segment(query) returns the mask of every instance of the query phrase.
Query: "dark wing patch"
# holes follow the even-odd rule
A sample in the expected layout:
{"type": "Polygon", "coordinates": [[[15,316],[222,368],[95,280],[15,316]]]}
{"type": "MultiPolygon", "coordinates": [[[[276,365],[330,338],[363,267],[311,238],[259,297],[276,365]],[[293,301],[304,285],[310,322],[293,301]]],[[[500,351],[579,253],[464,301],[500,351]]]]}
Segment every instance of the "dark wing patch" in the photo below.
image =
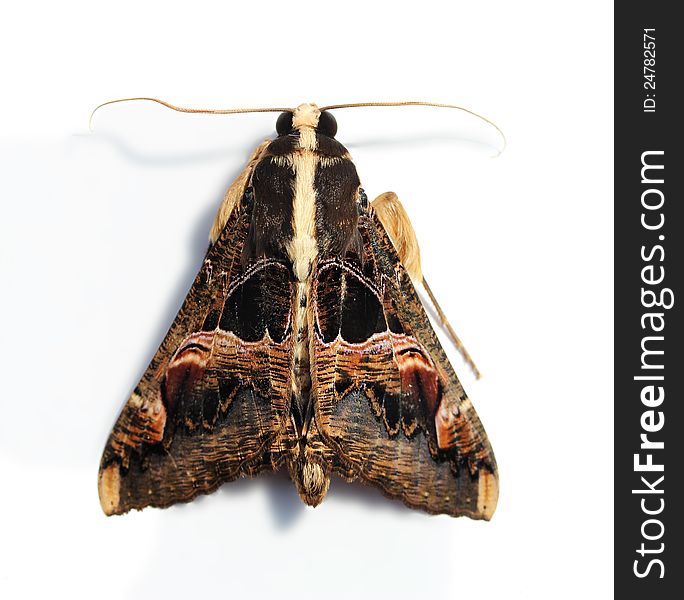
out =
{"type": "Polygon", "coordinates": [[[245,275],[240,278],[229,292],[223,305],[223,309],[218,325],[220,329],[231,332],[244,341],[257,341],[262,339],[267,331],[272,340],[279,343],[289,334],[291,307],[290,271],[283,263],[270,259],[257,262],[245,275]]]}
{"type": "Polygon", "coordinates": [[[332,342],[338,335],[350,342],[365,342],[375,333],[382,332],[387,328],[382,304],[377,291],[372,288],[370,281],[361,274],[354,263],[332,259],[321,263],[318,269],[318,274],[314,283],[314,293],[317,299],[316,329],[325,342],[332,342]]]}

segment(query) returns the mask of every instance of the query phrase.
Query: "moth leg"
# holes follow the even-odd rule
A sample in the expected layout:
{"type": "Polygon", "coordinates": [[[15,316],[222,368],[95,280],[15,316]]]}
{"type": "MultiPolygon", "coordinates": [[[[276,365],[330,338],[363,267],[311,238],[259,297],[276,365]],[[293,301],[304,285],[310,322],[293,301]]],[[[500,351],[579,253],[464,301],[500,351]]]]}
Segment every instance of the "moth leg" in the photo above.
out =
{"type": "Polygon", "coordinates": [[[389,236],[405,269],[413,281],[422,283],[437,313],[442,327],[446,332],[454,345],[470,368],[478,380],[481,376],[480,372],[469,353],[452,327],[423,276],[420,261],[420,251],[415,233],[405,209],[394,192],[385,192],[372,201],[371,205],[389,236]]]}
{"type": "Polygon", "coordinates": [[[425,278],[423,278],[422,283],[438,315],[441,324],[448,334],[452,342],[470,368],[477,379],[480,379],[481,374],[469,353],[450,324],[445,314],[441,308],[429,286],[425,278]]]}
{"type": "Polygon", "coordinates": [[[398,254],[402,264],[413,281],[420,283],[423,279],[420,261],[420,252],[416,235],[409,218],[403,206],[394,192],[385,192],[374,199],[370,204],[390,238],[398,254]]]}

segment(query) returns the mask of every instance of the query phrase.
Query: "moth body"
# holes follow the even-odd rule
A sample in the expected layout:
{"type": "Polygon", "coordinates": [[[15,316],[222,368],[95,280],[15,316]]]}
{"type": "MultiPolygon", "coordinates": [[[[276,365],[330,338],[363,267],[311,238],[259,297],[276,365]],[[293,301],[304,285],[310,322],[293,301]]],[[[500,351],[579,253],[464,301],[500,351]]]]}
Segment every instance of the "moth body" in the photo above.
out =
{"type": "Polygon", "coordinates": [[[190,500],[238,477],[286,468],[303,501],[315,507],[326,495],[332,473],[380,487],[385,494],[428,512],[490,519],[498,497],[497,466],[484,430],[432,329],[412,283],[422,281],[418,249],[412,227],[395,194],[385,194],[369,205],[348,152],[335,138],[337,126],[331,114],[311,104],[303,104],[278,118],[276,139],[261,143],[227,193],[211,232],[212,246],[185,302],[157,354],[120,415],[103,454],[100,473],[100,500],[107,515],[190,500]]]}
{"type": "Polygon", "coordinates": [[[360,181],[346,149],[335,139],[329,123],[323,123],[323,131],[317,130],[322,112],[313,104],[302,104],[293,113],[290,120],[280,123],[279,137],[266,148],[255,168],[251,183],[254,194],[254,207],[249,238],[253,243],[245,248],[243,260],[285,260],[291,268],[295,294],[291,310],[294,342],[291,381],[292,425],[298,439],[298,449],[287,462],[291,476],[304,502],[316,506],[323,498],[329,486],[330,465],[322,466],[326,460],[308,442],[309,436],[313,439],[320,436],[313,418],[310,362],[312,313],[308,308],[313,278],[311,270],[318,259],[326,260],[343,258],[357,233],[357,204],[360,192],[360,181]],[[273,231],[278,225],[281,229],[275,247],[273,231]],[[331,189],[331,180],[337,184],[331,189]]]}

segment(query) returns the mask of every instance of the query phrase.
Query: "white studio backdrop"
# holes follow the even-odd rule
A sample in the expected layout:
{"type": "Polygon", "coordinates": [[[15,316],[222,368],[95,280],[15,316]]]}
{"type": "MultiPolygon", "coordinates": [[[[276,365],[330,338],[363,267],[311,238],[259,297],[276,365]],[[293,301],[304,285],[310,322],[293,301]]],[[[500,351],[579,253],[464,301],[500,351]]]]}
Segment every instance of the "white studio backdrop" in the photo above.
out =
{"type": "Polygon", "coordinates": [[[5,86],[0,113],[0,315],[2,379],[0,433],[0,597],[49,598],[349,597],[605,598],[612,594],[613,481],[612,384],[612,84],[612,3],[347,2],[339,4],[121,2],[110,6],[73,2],[27,2],[1,11],[0,38],[5,86]],[[97,467],[108,432],[169,326],[202,261],[213,216],[226,189],[257,142],[272,134],[277,115],[187,116],[150,104],[118,104],[101,109],[88,132],[89,111],[103,100],[132,95],[154,95],[178,104],[200,107],[272,106],[417,99],[461,104],[494,120],[506,133],[509,147],[496,159],[502,141],[488,124],[456,111],[417,108],[357,109],[336,112],[339,140],[349,147],[369,198],[388,190],[397,191],[412,219],[421,245],[424,272],[448,316],[485,375],[476,383],[448,342],[444,344],[489,434],[500,467],[501,491],[497,512],[489,523],[417,513],[367,487],[334,479],[326,501],[314,510],[304,506],[284,475],[234,482],[188,505],[104,518],[97,499],[97,467]]]}

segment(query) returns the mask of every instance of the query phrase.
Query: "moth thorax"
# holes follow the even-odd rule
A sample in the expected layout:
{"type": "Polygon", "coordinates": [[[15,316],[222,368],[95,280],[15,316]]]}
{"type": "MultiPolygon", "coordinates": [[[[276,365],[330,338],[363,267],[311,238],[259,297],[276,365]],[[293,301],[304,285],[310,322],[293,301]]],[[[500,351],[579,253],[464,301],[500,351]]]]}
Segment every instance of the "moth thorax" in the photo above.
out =
{"type": "MultiPolygon", "coordinates": [[[[318,253],[316,237],[307,233],[300,234],[297,231],[297,235],[288,242],[286,249],[293,265],[293,271],[298,282],[302,283],[306,281],[310,274],[312,265],[318,253]]],[[[310,221],[313,225],[315,217],[315,210],[312,206],[308,215],[305,213],[306,208],[295,211],[295,227],[298,229],[305,229],[299,224],[303,222],[310,221]],[[303,217],[298,213],[304,213],[303,217]]],[[[295,201],[298,205],[302,202],[295,201]]]]}

